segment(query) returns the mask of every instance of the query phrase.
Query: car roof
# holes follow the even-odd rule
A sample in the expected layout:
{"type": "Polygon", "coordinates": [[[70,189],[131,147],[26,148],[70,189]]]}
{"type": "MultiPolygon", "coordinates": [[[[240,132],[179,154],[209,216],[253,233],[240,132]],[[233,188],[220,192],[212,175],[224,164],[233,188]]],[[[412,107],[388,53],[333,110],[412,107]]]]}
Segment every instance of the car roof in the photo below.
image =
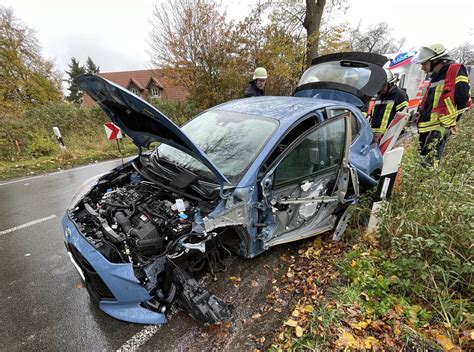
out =
{"type": "Polygon", "coordinates": [[[247,98],[235,100],[221,104],[213,108],[212,109],[236,112],[253,115],[271,118],[279,121],[284,120],[293,121],[310,112],[318,109],[333,105],[348,105],[334,101],[320,99],[301,97],[273,96],[264,96],[260,97],[247,98]]]}

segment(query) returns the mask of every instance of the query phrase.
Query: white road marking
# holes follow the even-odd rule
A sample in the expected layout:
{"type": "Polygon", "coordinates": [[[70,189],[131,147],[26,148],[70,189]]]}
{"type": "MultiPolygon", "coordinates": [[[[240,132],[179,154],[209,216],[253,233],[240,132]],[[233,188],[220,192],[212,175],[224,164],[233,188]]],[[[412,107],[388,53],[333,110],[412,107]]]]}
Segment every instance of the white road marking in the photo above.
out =
{"type": "Polygon", "coordinates": [[[116,352],[126,352],[124,351],[131,352],[136,351],[143,345],[155,334],[156,334],[161,327],[161,325],[147,325],[141,330],[133,336],[120,347],[116,352]]]}
{"type": "MultiPolygon", "coordinates": [[[[62,173],[65,173],[73,171],[91,167],[100,165],[119,161],[121,159],[113,159],[115,160],[104,161],[106,162],[95,163],[83,166],[65,170],[58,171],[50,173],[24,178],[17,180],[0,183],[0,186],[2,186],[30,180],[38,178],[43,177],[54,175],[62,173]]],[[[130,157],[128,158],[124,158],[124,163],[128,161],[134,157],[130,157]]]]}
{"type": "Polygon", "coordinates": [[[1,231],[0,232],[0,236],[3,235],[16,231],[23,228],[27,227],[46,221],[58,217],[54,214],[47,217],[42,218],[23,224],[12,228],[1,231]]]}

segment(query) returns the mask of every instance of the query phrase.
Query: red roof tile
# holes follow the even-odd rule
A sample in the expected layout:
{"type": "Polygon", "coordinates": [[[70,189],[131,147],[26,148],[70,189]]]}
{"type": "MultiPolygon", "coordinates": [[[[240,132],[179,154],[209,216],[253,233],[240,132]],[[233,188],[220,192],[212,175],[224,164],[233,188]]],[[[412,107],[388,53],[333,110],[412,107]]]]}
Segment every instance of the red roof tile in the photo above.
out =
{"type": "MultiPolygon", "coordinates": [[[[161,95],[164,99],[175,100],[184,100],[188,95],[187,90],[182,86],[177,85],[173,80],[169,79],[162,69],[150,69],[148,70],[127,71],[115,72],[109,72],[99,73],[98,75],[119,85],[125,88],[129,87],[130,82],[133,82],[138,88],[142,90],[142,98],[148,98],[148,89],[151,82],[158,86],[162,90],[161,95]]],[[[83,107],[90,107],[94,105],[94,103],[90,97],[85,93],[83,101],[83,107]]]]}

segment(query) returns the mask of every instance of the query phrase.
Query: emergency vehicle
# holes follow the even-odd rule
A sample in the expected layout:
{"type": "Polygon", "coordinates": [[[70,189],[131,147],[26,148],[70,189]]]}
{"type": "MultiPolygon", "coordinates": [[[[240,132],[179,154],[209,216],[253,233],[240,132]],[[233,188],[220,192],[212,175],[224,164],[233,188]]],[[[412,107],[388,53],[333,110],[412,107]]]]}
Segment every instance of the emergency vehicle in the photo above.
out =
{"type": "Polygon", "coordinates": [[[388,63],[388,67],[398,79],[397,85],[401,88],[405,90],[409,98],[409,105],[408,109],[410,114],[415,113],[429,84],[429,81],[421,68],[421,65],[414,64],[411,60],[416,53],[417,52],[412,50],[407,52],[403,52],[395,55],[385,55],[392,60],[388,63]]]}

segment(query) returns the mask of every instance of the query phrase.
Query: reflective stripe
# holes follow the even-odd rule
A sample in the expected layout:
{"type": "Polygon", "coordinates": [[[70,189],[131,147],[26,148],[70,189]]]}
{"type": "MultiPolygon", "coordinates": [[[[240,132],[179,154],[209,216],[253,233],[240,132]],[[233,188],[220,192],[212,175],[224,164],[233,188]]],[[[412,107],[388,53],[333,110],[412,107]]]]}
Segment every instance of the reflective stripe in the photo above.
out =
{"type": "Polygon", "coordinates": [[[405,101],[396,106],[396,109],[397,111],[403,109],[404,107],[408,107],[408,103],[409,102],[405,101]]]}
{"type": "Polygon", "coordinates": [[[418,125],[420,128],[425,127],[436,125],[440,124],[439,123],[438,119],[437,119],[437,115],[431,114],[434,116],[436,116],[436,119],[431,120],[426,122],[420,122],[418,125]]]}
{"type": "Polygon", "coordinates": [[[451,114],[455,114],[456,113],[456,109],[453,104],[450,97],[448,97],[444,99],[444,103],[445,103],[449,113],[451,114]]]}
{"type": "Polygon", "coordinates": [[[386,106],[379,130],[380,132],[384,133],[386,130],[391,113],[394,103],[391,103],[386,106]]]}
{"type": "Polygon", "coordinates": [[[419,128],[419,133],[424,133],[437,130],[438,131],[442,133],[444,133],[446,130],[447,129],[440,125],[436,125],[436,126],[427,127],[423,128],[419,128]]]}
{"type": "Polygon", "coordinates": [[[437,107],[439,102],[439,99],[443,90],[444,86],[444,83],[440,85],[437,85],[435,90],[433,102],[433,109],[437,107]]]}
{"type": "Polygon", "coordinates": [[[455,83],[456,84],[460,82],[462,82],[469,83],[468,78],[467,76],[458,76],[457,78],[456,76],[455,83]]]}
{"type": "Polygon", "coordinates": [[[448,115],[449,116],[444,116],[441,120],[441,122],[442,126],[448,128],[452,127],[456,125],[456,116],[452,116],[448,115]]]}
{"type": "Polygon", "coordinates": [[[376,100],[374,104],[374,105],[387,104],[393,104],[396,102],[393,100],[376,100]]]}

